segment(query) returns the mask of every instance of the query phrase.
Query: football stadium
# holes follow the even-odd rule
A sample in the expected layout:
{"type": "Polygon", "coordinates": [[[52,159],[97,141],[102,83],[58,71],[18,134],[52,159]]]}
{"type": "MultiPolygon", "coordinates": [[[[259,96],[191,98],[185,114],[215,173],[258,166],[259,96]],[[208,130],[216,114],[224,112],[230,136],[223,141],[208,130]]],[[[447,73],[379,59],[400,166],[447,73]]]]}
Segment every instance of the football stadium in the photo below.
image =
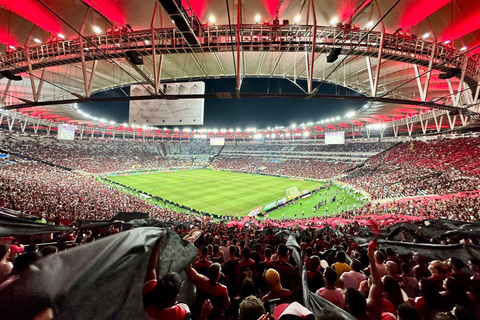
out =
{"type": "Polygon", "coordinates": [[[480,319],[480,1],[457,0],[208,0],[40,0],[0,1],[0,320],[98,319],[247,320],[403,320],[480,319]]]}

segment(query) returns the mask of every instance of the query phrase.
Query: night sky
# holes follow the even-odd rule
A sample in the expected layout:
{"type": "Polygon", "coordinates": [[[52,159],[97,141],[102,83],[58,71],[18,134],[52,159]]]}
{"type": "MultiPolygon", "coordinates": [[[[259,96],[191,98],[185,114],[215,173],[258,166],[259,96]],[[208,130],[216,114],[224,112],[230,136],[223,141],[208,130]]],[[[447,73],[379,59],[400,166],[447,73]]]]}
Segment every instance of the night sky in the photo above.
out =
{"type": "MultiPolygon", "coordinates": [[[[360,109],[365,103],[360,101],[317,99],[260,99],[206,99],[204,111],[204,127],[211,128],[245,128],[249,127],[264,128],[278,126],[288,126],[294,123],[298,124],[317,121],[336,116],[342,116],[349,112],[360,109]]],[[[247,93],[303,93],[300,89],[286,79],[274,78],[244,78],[240,92],[247,93]]],[[[121,123],[128,122],[128,101],[122,102],[86,103],[78,104],[81,110],[93,116],[121,123]]],[[[229,92],[234,93],[235,89],[235,78],[223,78],[221,79],[205,79],[205,93],[229,92]]],[[[317,94],[360,95],[354,91],[335,85],[324,83],[317,94]]],[[[94,97],[125,96],[118,88],[93,95],[94,97]]],[[[302,88],[306,89],[306,81],[296,81],[302,88]]],[[[124,91],[129,93],[129,88],[125,87],[124,91]]]]}

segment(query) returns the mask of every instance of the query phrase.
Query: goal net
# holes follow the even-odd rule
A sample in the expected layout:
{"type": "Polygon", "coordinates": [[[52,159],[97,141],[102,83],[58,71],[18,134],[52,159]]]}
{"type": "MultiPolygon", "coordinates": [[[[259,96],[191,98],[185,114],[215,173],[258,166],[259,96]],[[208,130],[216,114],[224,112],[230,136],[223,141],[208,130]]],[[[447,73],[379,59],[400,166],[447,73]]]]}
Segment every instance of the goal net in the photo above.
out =
{"type": "Polygon", "coordinates": [[[299,195],[299,192],[297,187],[290,187],[292,188],[287,188],[286,191],[286,197],[290,199],[290,198],[294,198],[299,195]]]}

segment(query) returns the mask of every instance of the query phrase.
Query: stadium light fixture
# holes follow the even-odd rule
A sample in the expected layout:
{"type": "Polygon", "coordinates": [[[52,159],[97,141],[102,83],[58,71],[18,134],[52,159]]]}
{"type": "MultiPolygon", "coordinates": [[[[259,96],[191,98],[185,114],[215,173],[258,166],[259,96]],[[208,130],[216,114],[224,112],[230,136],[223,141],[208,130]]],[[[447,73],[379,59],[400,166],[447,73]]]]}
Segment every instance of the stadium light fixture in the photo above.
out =
{"type": "Polygon", "coordinates": [[[374,24],[373,21],[369,21],[366,25],[367,28],[371,28],[374,24]]]}
{"type": "Polygon", "coordinates": [[[272,133],[274,134],[271,134],[272,139],[273,138],[276,138],[276,134],[272,133]]]}
{"type": "Polygon", "coordinates": [[[257,14],[255,17],[255,23],[258,23],[256,24],[260,23],[261,19],[260,15],[257,14]]]}
{"type": "Polygon", "coordinates": [[[60,32],[57,36],[60,38],[64,40],[65,38],[66,37],[62,34],[60,32]]]}
{"type": "Polygon", "coordinates": [[[40,42],[42,41],[37,38],[34,38],[33,41],[38,44],[42,43],[40,42]]]}
{"type": "Polygon", "coordinates": [[[178,128],[174,128],[174,131],[177,132],[178,132],[179,129],[178,128]]]}
{"type": "Polygon", "coordinates": [[[333,26],[336,26],[339,21],[337,17],[335,17],[330,20],[330,24],[333,26]]]}
{"type": "Polygon", "coordinates": [[[336,120],[340,120],[340,116],[338,116],[337,115],[336,120]]]}
{"type": "Polygon", "coordinates": [[[296,128],[296,124],[292,124],[291,126],[292,128],[296,128]]]}
{"type": "Polygon", "coordinates": [[[427,32],[423,34],[422,38],[425,39],[429,37],[430,37],[430,33],[428,32],[427,32]]]}
{"type": "Polygon", "coordinates": [[[298,24],[300,22],[301,18],[300,14],[299,16],[298,14],[296,17],[295,15],[294,22],[296,24],[298,24]]]}
{"type": "Polygon", "coordinates": [[[309,133],[308,131],[304,131],[303,135],[306,137],[310,134],[309,133]]]}
{"type": "Polygon", "coordinates": [[[216,19],[212,14],[209,18],[209,21],[211,24],[215,24],[216,20],[216,19]]]}
{"type": "Polygon", "coordinates": [[[100,34],[102,32],[101,28],[97,26],[93,26],[92,28],[93,30],[96,34],[100,34]]]}
{"type": "Polygon", "coordinates": [[[355,114],[355,112],[353,111],[349,112],[346,114],[347,119],[348,118],[350,118],[354,116],[355,114]]]}
{"type": "Polygon", "coordinates": [[[144,41],[145,45],[150,45],[150,40],[146,40],[144,41]]]}
{"type": "Polygon", "coordinates": [[[463,46],[460,50],[460,51],[464,51],[467,50],[467,46],[463,46]]]}
{"type": "Polygon", "coordinates": [[[444,44],[448,44],[451,43],[451,40],[448,40],[444,41],[444,44]]]}

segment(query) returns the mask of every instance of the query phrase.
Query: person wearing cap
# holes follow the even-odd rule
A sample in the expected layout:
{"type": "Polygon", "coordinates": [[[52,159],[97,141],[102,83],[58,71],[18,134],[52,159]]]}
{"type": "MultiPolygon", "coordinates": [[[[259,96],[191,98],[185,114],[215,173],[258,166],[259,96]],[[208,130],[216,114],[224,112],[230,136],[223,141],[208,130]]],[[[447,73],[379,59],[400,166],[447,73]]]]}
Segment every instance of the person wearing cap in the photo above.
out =
{"type": "Polygon", "coordinates": [[[274,320],[291,320],[295,319],[302,320],[315,320],[315,315],[309,310],[297,302],[293,302],[289,304],[285,303],[281,304],[276,307],[273,313],[274,320]]]}
{"type": "Polygon", "coordinates": [[[268,293],[261,299],[265,306],[265,310],[269,310],[269,301],[275,299],[280,299],[280,303],[290,303],[295,301],[295,298],[290,290],[283,288],[281,284],[280,274],[274,269],[269,269],[265,272],[264,277],[269,289],[269,293],[268,293]]]}
{"type": "Polygon", "coordinates": [[[231,302],[227,287],[218,282],[222,275],[221,270],[221,265],[218,263],[213,263],[208,268],[207,276],[199,274],[190,264],[184,268],[185,271],[189,279],[196,287],[198,289],[196,301],[192,309],[193,317],[194,319],[198,318],[198,315],[203,304],[206,300],[210,300],[213,308],[207,319],[220,319],[222,310],[227,310],[230,306],[231,302]]]}

